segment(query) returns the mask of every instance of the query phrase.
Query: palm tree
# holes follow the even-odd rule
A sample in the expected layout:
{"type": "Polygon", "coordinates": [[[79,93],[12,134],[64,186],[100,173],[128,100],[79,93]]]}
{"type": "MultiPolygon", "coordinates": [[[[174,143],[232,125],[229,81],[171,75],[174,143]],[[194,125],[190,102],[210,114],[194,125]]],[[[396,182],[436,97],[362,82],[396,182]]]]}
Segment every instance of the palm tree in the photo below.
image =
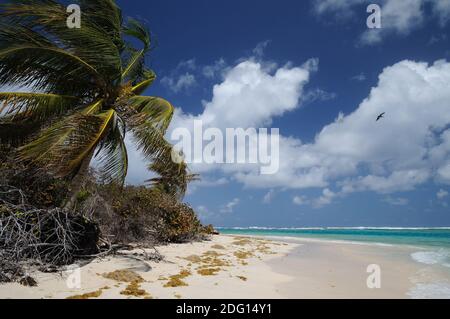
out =
{"type": "Polygon", "coordinates": [[[177,197],[183,197],[188,182],[193,178],[184,162],[178,163],[171,160],[172,147],[164,137],[174,112],[173,105],[160,97],[140,96],[155,81],[156,75],[145,66],[145,59],[151,48],[150,34],[144,26],[131,18],[125,24],[120,10],[113,0],[78,0],[82,13],[82,24],[80,29],[68,29],[66,22],[69,15],[64,5],[52,0],[20,0],[0,5],[0,87],[29,88],[29,92],[17,91],[0,93],[0,143],[18,146],[18,159],[37,166],[57,176],[71,179],[72,201],[82,184],[92,159],[97,156],[98,166],[107,182],[123,183],[127,173],[128,163],[125,136],[127,132],[132,132],[138,148],[151,163],[149,168],[160,176],[153,180],[154,186],[177,197]]]}

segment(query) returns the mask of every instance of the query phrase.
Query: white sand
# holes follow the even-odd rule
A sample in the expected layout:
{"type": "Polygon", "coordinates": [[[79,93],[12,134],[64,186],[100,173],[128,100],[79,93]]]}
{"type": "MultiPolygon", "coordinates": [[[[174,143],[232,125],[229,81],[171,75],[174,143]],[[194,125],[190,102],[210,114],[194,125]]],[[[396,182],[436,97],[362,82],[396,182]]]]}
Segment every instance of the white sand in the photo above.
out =
{"type": "Polygon", "coordinates": [[[65,298],[86,293],[97,292],[96,298],[248,298],[252,299],[269,298],[406,298],[411,297],[411,292],[425,284],[427,289],[436,283],[450,285],[450,274],[447,270],[415,263],[409,255],[418,248],[403,246],[354,245],[356,244],[320,241],[279,239],[275,241],[252,237],[224,236],[213,236],[211,241],[186,244],[174,244],[157,248],[165,257],[164,261],[147,263],[127,257],[109,257],[96,260],[80,268],[81,288],[69,288],[67,283],[69,273],[57,274],[32,273],[39,283],[38,287],[24,287],[16,283],[0,285],[0,298],[65,298]],[[105,278],[102,274],[125,269],[131,270],[142,277],[143,281],[133,288],[142,289],[145,295],[133,296],[121,294],[130,283],[105,278]],[[381,270],[381,289],[368,289],[366,282],[368,275],[366,267],[371,264],[378,264],[381,270]],[[178,278],[180,281],[171,281],[171,275],[186,274],[178,278]],[[169,282],[175,283],[175,287],[166,287],[169,282]],[[216,272],[208,273],[213,268],[216,272]],[[206,274],[198,273],[206,270],[206,274]]]}
{"type": "Polygon", "coordinates": [[[81,288],[68,288],[67,281],[69,273],[57,274],[47,274],[37,273],[31,274],[38,280],[38,287],[24,287],[15,283],[0,286],[0,298],[61,298],[93,292],[105,287],[98,298],[136,298],[120,294],[129,284],[105,278],[101,275],[117,270],[130,269],[142,276],[145,281],[139,285],[154,298],[281,298],[277,288],[280,284],[292,281],[291,277],[273,272],[265,262],[271,259],[286,255],[297,245],[256,239],[244,239],[233,236],[214,236],[212,241],[186,244],[174,244],[166,246],[158,247],[159,252],[165,256],[165,260],[158,263],[150,262],[151,270],[142,262],[126,257],[109,257],[93,261],[81,268],[81,288]],[[169,280],[170,276],[179,274],[181,270],[187,270],[192,274],[182,279],[188,286],[170,287],[163,287],[169,280]],[[197,273],[202,267],[206,269],[221,268],[216,274],[204,276],[197,273]],[[189,256],[195,260],[200,257],[204,262],[194,262],[184,259],[189,256]],[[245,254],[240,258],[234,256],[236,252],[245,254]],[[226,249],[218,249],[215,245],[221,245],[226,249]],[[216,267],[217,262],[222,265],[216,267]],[[249,253],[253,256],[244,256],[249,253]]]}

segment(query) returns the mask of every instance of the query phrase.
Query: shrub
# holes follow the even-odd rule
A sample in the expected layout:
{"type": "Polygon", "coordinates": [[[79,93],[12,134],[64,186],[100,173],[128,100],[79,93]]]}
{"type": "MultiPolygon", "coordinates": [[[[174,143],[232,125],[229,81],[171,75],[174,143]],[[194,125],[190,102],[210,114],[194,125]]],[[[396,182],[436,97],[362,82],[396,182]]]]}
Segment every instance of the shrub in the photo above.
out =
{"type": "Polygon", "coordinates": [[[98,220],[103,233],[110,236],[116,242],[130,243],[133,242],[156,243],[175,242],[184,242],[199,239],[204,236],[203,227],[192,208],[188,205],[177,201],[176,199],[157,190],[144,187],[127,186],[123,188],[112,185],[99,187],[99,197],[107,202],[102,204],[103,208],[99,207],[94,210],[94,217],[98,220]]]}
{"type": "Polygon", "coordinates": [[[65,179],[55,178],[31,165],[27,166],[15,160],[14,154],[9,149],[0,149],[0,185],[8,185],[16,188],[22,190],[26,197],[28,204],[37,208],[46,209],[50,208],[61,207],[65,201],[69,190],[68,183],[65,179]]]}

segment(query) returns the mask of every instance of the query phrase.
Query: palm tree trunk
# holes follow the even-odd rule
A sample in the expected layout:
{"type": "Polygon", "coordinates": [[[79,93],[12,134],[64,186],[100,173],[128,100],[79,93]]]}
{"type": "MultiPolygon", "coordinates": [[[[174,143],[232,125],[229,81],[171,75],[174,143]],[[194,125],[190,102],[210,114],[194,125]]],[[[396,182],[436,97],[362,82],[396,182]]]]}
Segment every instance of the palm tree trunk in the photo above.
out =
{"type": "Polygon", "coordinates": [[[75,176],[70,183],[69,192],[70,196],[64,206],[65,209],[74,209],[76,205],[78,193],[82,190],[88,176],[89,172],[90,163],[92,159],[94,154],[94,150],[92,150],[85,159],[84,159],[78,172],[75,176]]]}

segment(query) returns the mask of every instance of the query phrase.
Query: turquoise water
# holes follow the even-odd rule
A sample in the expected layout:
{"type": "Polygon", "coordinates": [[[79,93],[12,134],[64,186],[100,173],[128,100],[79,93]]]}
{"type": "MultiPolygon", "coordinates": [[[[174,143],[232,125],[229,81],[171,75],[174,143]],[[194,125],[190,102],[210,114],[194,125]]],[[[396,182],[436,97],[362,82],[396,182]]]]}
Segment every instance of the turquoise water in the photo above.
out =
{"type": "Polygon", "coordinates": [[[386,244],[404,244],[408,245],[433,247],[450,248],[450,228],[423,228],[419,229],[415,228],[339,228],[320,228],[309,229],[305,228],[295,229],[263,228],[219,228],[219,231],[224,234],[231,234],[292,237],[310,238],[330,240],[344,240],[358,242],[385,243],[386,244]]]}
{"type": "Polygon", "coordinates": [[[436,269],[439,276],[447,273],[449,277],[443,278],[439,277],[423,278],[420,271],[417,278],[414,278],[415,285],[406,294],[412,298],[441,298],[450,299],[450,228],[368,228],[329,228],[305,229],[247,228],[219,228],[219,231],[224,234],[265,236],[271,236],[318,239],[325,240],[373,243],[396,245],[407,245],[415,247],[411,251],[410,255],[413,260],[424,267],[427,267],[427,273],[436,269]]]}

